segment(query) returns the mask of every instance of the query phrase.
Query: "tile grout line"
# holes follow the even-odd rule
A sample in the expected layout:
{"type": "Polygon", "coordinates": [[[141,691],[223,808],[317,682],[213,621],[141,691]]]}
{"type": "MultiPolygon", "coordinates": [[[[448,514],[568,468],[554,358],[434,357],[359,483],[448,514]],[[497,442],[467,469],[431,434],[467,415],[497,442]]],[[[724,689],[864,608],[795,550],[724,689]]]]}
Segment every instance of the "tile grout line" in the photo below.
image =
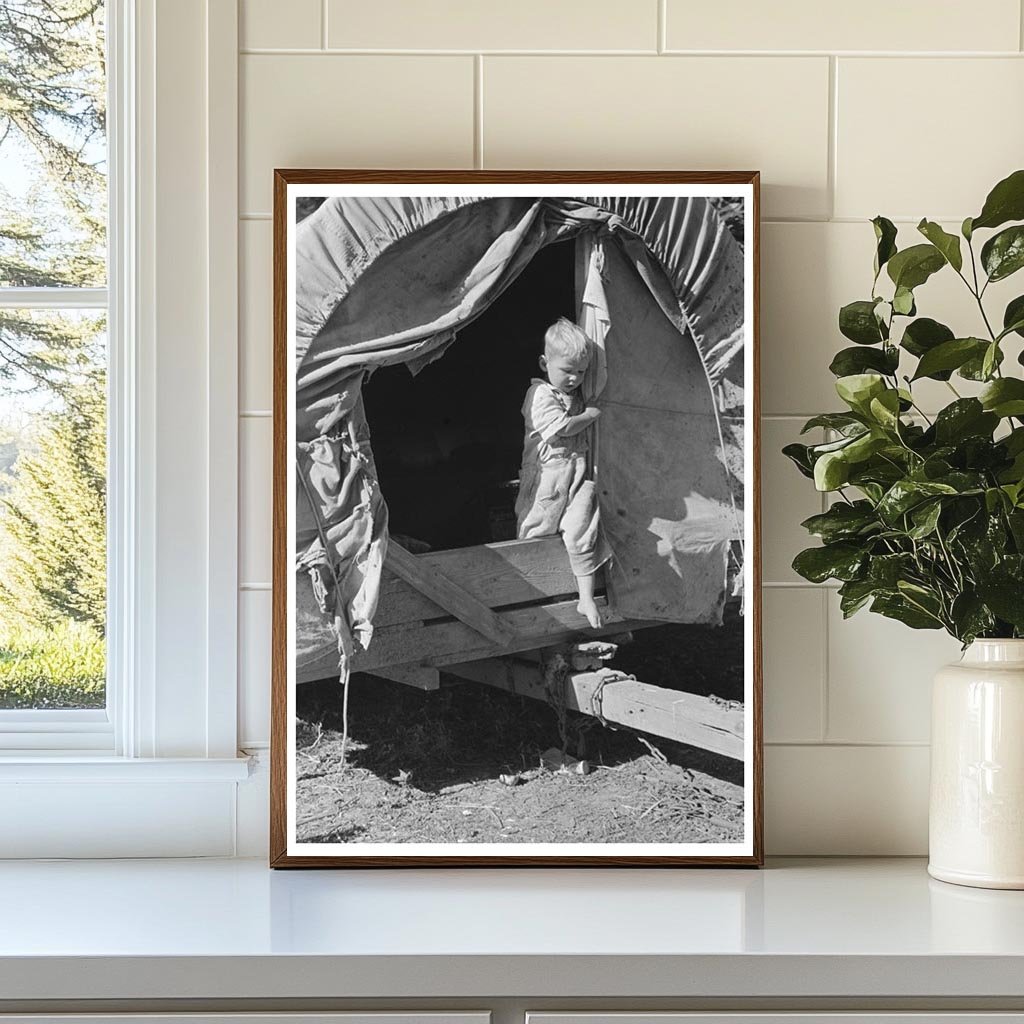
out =
{"type": "MultiPolygon", "coordinates": [[[[830,651],[829,590],[822,587],[822,625],[820,647],[820,652],[822,659],[820,670],[820,682],[821,708],[820,715],[820,734],[822,743],[828,743],[831,726],[830,689],[830,651]]],[[[828,506],[826,493],[822,492],[819,497],[821,513],[827,511],[828,506]]],[[[825,429],[824,436],[826,441],[831,439],[833,432],[825,429]]]]}
{"type": "Polygon", "coordinates": [[[834,220],[836,209],[836,189],[838,162],[838,79],[839,75],[838,58],[830,55],[828,67],[828,98],[827,111],[828,123],[826,179],[829,204],[829,221],[834,220]]]}
{"type": "Polygon", "coordinates": [[[839,740],[827,742],[785,740],[769,741],[765,740],[764,747],[778,747],[811,748],[824,750],[845,749],[927,749],[931,744],[926,741],[918,741],[906,740],[902,741],[844,740],[839,740]]]}
{"type": "Polygon", "coordinates": [[[469,56],[478,55],[516,57],[620,57],[624,56],[698,58],[758,58],[766,61],[797,58],[818,59],[831,57],[883,60],[934,59],[1004,60],[1021,57],[1021,50],[977,51],[893,51],[883,52],[864,50],[839,51],[819,50],[679,50],[642,48],[626,49],[528,49],[481,49],[338,47],[240,47],[239,54],[247,56],[286,55],[414,56],[469,56]]]}
{"type": "Polygon", "coordinates": [[[829,589],[823,589],[821,594],[822,612],[821,661],[820,672],[820,696],[821,700],[819,728],[819,732],[822,744],[827,742],[830,729],[830,698],[829,675],[829,659],[830,655],[828,605],[829,597],[829,589]]]}
{"type": "Polygon", "coordinates": [[[475,54],[474,59],[474,82],[473,93],[474,97],[473,114],[473,149],[474,167],[481,170],[484,166],[483,133],[484,72],[483,63],[484,59],[482,54],[475,54]]]}

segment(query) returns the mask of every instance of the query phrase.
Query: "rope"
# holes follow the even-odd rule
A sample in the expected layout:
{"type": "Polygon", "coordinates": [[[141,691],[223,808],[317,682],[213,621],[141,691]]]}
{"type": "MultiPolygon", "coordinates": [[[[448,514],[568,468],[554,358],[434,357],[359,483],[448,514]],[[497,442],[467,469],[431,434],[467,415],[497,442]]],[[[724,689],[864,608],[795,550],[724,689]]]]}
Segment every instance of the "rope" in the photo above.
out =
{"type": "Polygon", "coordinates": [[[543,664],[542,670],[542,680],[549,703],[556,712],[557,722],[563,753],[567,751],[568,743],[567,712],[565,697],[565,681],[571,667],[570,662],[560,653],[556,653],[549,661],[543,664]]]}
{"type": "Polygon", "coordinates": [[[603,675],[599,684],[590,696],[590,713],[606,728],[613,729],[617,728],[603,716],[603,698],[605,688],[611,683],[631,680],[635,680],[637,676],[614,670],[608,670],[607,674],[603,675]]]}
{"type": "Polygon", "coordinates": [[[340,597],[341,589],[336,567],[330,557],[326,532],[318,506],[312,492],[312,487],[302,467],[301,460],[297,458],[296,463],[297,474],[311,508],[324,554],[324,558],[333,580],[335,607],[331,623],[337,639],[339,659],[338,663],[339,679],[343,688],[342,713],[342,738],[340,764],[342,771],[346,766],[346,759],[348,736],[348,707],[350,674],[348,670],[348,653],[344,642],[337,604],[340,597]]]}

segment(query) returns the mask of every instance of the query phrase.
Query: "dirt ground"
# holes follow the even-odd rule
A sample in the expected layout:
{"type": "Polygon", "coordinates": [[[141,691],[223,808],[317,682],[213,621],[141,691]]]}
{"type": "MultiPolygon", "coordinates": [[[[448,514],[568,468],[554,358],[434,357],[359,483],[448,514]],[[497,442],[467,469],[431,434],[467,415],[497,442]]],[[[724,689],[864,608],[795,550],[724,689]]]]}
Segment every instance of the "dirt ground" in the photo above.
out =
{"type": "MultiPolygon", "coordinates": [[[[348,755],[342,763],[341,688],[335,679],[303,685],[298,692],[297,837],[302,842],[429,842],[452,843],[527,842],[734,842],[743,839],[743,766],[734,760],[659,739],[604,727],[588,716],[569,712],[563,733],[554,707],[478,684],[447,681],[440,691],[426,692],[358,673],[350,682],[348,755]],[[590,772],[546,766],[541,757],[553,748],[585,760],[590,772]]],[[[622,647],[612,665],[651,683],[730,700],[742,698],[742,619],[732,613],[722,628],[669,626],[637,633],[635,643],[622,647]]]]}

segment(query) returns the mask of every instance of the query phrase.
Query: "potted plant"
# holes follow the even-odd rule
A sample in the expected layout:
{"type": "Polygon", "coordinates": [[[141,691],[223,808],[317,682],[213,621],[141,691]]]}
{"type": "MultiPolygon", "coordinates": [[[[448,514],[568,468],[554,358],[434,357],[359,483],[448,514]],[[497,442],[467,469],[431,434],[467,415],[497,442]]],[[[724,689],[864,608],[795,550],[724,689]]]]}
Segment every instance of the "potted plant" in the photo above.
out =
{"type": "Polygon", "coordinates": [[[979,215],[965,219],[958,235],[925,218],[916,227],[923,239],[899,249],[895,224],[881,216],[872,219],[876,240],[872,296],[846,304],[839,312],[839,331],[852,345],[837,352],[830,365],[844,409],[812,417],[803,429],[825,428],[824,444],[788,444],[783,453],[832,500],[827,511],[802,523],[822,543],[798,553],[792,567],[813,583],[836,579],[844,618],[866,608],[916,629],[943,629],[961,641],[965,650],[959,663],[940,670],[933,687],[929,872],[944,880],[981,886],[1024,888],[1024,420],[1023,356],[1007,357],[1024,335],[1024,293],[1011,300],[999,316],[985,304],[988,286],[1024,268],[1024,170],[1018,170],[992,188],[979,215]],[[914,290],[938,272],[956,276],[973,297],[978,313],[976,326],[947,325],[918,313],[914,290]],[[923,410],[914,389],[924,380],[943,382],[950,401],[933,417],[923,410]]]}

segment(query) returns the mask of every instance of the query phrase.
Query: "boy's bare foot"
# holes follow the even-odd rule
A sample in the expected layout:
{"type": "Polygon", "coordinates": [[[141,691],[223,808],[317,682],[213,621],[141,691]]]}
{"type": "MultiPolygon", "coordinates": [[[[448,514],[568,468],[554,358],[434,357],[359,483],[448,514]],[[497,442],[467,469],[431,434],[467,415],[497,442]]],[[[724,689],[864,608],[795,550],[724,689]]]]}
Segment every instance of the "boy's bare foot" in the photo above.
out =
{"type": "Polygon", "coordinates": [[[597,629],[602,627],[603,622],[600,610],[595,601],[591,598],[581,598],[578,603],[577,608],[579,612],[587,619],[592,628],[597,629]]]}

